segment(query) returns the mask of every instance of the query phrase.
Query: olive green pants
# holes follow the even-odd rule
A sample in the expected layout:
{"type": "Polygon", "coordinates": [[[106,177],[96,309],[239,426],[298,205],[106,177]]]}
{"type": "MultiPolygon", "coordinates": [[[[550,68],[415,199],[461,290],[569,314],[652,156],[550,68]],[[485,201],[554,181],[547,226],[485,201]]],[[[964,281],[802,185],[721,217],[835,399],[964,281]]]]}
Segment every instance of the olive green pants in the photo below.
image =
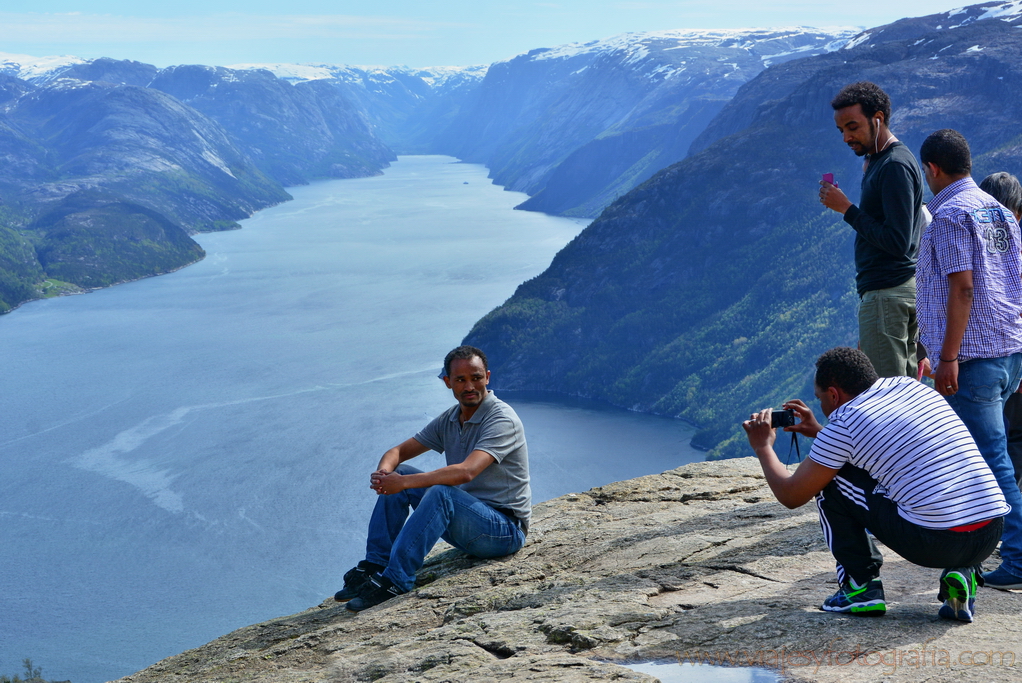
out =
{"type": "Polygon", "coordinates": [[[865,292],[861,297],[858,314],[860,349],[869,357],[879,377],[909,376],[917,377],[916,341],[918,334],[916,315],[916,286],[914,277],[896,287],[865,292]]]}

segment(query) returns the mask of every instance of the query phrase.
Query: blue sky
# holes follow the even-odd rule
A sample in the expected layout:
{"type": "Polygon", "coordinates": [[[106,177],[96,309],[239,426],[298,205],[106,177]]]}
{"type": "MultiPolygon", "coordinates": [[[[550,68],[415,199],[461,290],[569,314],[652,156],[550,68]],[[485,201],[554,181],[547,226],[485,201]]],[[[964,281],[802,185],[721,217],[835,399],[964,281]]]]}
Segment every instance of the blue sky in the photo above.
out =
{"type": "Polygon", "coordinates": [[[223,65],[256,62],[304,62],[422,66],[486,64],[535,48],[603,38],[622,32],[693,28],[725,28],[791,26],[876,26],[907,16],[921,16],[961,6],[962,2],[911,0],[899,2],[868,0],[850,3],[797,0],[718,2],[707,0],[662,1],[658,0],[568,0],[501,2],[486,0],[275,0],[177,0],[33,0],[29,2],[0,1],[0,52],[41,56],[67,54],[88,58],[103,56],[147,62],[161,66],[190,63],[223,65]]]}

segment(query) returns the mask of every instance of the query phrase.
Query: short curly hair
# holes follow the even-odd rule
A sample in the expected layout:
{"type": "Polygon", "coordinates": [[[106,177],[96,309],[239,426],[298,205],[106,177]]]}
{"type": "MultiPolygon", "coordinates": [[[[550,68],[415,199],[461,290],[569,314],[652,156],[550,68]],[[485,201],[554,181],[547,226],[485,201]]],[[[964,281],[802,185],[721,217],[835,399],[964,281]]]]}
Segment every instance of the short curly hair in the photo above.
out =
{"type": "Polygon", "coordinates": [[[924,164],[933,163],[945,173],[954,176],[971,174],[971,152],[967,141],[963,135],[954,129],[942,129],[932,133],[925,139],[920,148],[920,161],[924,164]]]}
{"type": "Polygon", "coordinates": [[[877,112],[883,113],[884,122],[889,128],[891,124],[891,102],[889,96],[876,84],[866,81],[860,81],[845,86],[830,103],[834,111],[859,104],[864,114],[868,119],[872,120],[877,112]]]}
{"type": "Polygon", "coordinates": [[[823,353],[816,361],[816,367],[815,384],[821,389],[836,387],[852,396],[857,396],[872,386],[877,381],[878,376],[872,364],[866,354],[859,350],[848,347],[837,347],[823,353]]]}
{"type": "Polygon", "coordinates": [[[475,347],[467,345],[463,345],[454,349],[447,354],[444,361],[444,376],[450,376],[450,368],[453,361],[458,359],[465,360],[469,360],[474,357],[479,357],[483,364],[484,369],[488,370],[488,361],[485,353],[481,350],[475,347]]]}

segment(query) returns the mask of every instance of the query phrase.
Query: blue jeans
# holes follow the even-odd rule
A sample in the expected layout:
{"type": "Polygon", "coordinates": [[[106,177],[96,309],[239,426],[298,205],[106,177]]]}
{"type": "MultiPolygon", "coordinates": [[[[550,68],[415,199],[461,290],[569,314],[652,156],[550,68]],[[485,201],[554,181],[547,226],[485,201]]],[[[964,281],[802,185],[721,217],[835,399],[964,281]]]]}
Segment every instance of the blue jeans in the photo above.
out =
{"type": "Polygon", "coordinates": [[[1002,566],[1016,576],[1022,576],[1022,495],[1014,478],[1014,468],[1008,455],[1003,410],[1005,402],[1018,386],[1022,367],[1022,352],[1005,357],[988,359],[975,359],[960,363],[958,377],[959,391],[945,399],[966,425],[977,444],[979,450],[990,467],[1008,503],[1012,509],[1004,519],[1004,528],[1001,540],[1002,566]]]}
{"type": "MultiPolygon", "coordinates": [[[[425,557],[440,538],[467,554],[482,558],[500,557],[515,553],[524,545],[525,535],[513,520],[472,495],[452,486],[438,485],[432,487],[411,489],[395,494],[378,496],[369,525],[366,560],[386,567],[382,574],[405,593],[414,587],[415,574],[422,565],[425,557]],[[414,511],[408,516],[409,507],[414,511]]],[[[402,474],[419,473],[417,469],[401,464],[396,471],[402,474]]]]}

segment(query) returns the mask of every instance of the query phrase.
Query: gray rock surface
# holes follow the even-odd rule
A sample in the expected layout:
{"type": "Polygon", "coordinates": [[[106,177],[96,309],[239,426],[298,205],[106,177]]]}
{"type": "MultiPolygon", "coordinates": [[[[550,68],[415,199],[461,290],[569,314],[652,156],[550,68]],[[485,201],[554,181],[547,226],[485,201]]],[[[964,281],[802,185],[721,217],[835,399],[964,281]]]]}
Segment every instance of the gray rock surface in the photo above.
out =
{"type": "Polygon", "coordinates": [[[699,463],[562,497],[536,506],[528,544],[516,555],[496,561],[473,560],[450,548],[436,548],[419,574],[420,586],[413,592],[356,615],[330,599],[304,612],[247,627],[120,680],[126,683],[210,681],[380,681],[387,683],[462,681],[656,681],[617,663],[706,657],[767,666],[797,681],[1022,681],[1022,664],[1014,664],[1020,642],[1022,594],[982,589],[976,624],[943,622],[936,616],[937,571],[912,566],[888,551],[883,575],[889,606],[887,617],[872,620],[819,612],[818,604],[835,589],[832,560],[825,547],[812,504],[791,512],[774,501],[754,458],[717,462],[699,463]]]}

